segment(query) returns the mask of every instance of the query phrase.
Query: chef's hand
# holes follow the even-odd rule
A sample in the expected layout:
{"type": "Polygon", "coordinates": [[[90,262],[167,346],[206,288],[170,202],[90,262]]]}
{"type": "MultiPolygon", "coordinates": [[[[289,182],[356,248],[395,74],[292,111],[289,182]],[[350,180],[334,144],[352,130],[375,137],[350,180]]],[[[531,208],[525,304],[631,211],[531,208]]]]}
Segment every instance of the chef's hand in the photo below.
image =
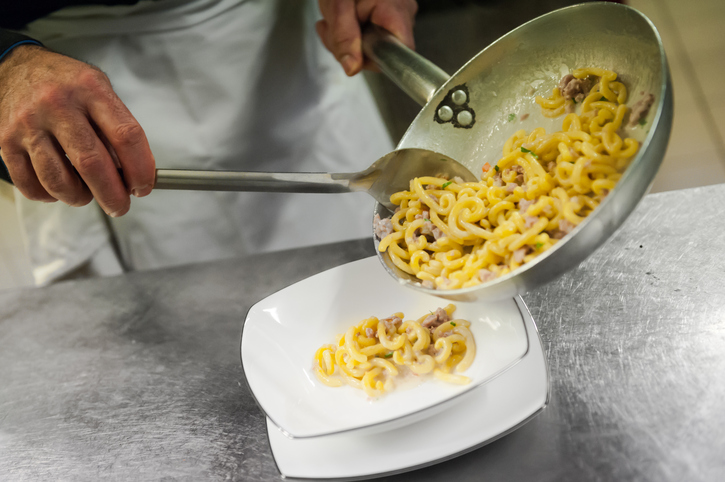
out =
{"type": "Polygon", "coordinates": [[[61,201],[72,206],[87,205],[94,197],[107,214],[114,217],[125,214],[130,208],[130,195],[145,196],[152,190],[155,173],[155,162],[143,130],[126,107],[114,92],[106,75],[97,68],[38,46],[24,45],[15,48],[0,64],[0,153],[15,185],[28,199],[49,202],[61,201]],[[118,172],[117,167],[123,168],[125,184],[118,172]]]}
{"type": "Polygon", "coordinates": [[[348,76],[356,75],[362,69],[371,67],[368,62],[364,61],[361,44],[361,25],[369,22],[384,28],[389,31],[410,48],[414,48],[413,25],[418,6],[415,0],[318,0],[323,19],[316,23],[317,32],[326,48],[331,51],[343,67],[348,76]]]}

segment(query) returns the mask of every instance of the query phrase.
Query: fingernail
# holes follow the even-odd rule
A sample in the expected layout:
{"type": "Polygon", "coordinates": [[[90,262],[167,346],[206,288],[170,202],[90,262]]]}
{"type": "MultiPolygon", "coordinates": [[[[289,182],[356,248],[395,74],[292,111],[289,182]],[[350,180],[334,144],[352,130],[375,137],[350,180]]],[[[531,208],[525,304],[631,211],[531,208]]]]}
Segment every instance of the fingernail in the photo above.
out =
{"type": "Polygon", "coordinates": [[[354,59],[351,54],[346,54],[341,57],[340,62],[343,68],[347,75],[351,75],[352,70],[353,72],[354,64],[354,59]]]}
{"type": "Polygon", "coordinates": [[[149,194],[151,191],[152,186],[148,185],[138,188],[136,188],[132,190],[132,194],[136,197],[143,197],[149,194]]]}
{"type": "Polygon", "coordinates": [[[108,214],[110,217],[115,218],[119,217],[121,214],[121,212],[120,211],[116,211],[118,212],[108,213],[108,214]]]}

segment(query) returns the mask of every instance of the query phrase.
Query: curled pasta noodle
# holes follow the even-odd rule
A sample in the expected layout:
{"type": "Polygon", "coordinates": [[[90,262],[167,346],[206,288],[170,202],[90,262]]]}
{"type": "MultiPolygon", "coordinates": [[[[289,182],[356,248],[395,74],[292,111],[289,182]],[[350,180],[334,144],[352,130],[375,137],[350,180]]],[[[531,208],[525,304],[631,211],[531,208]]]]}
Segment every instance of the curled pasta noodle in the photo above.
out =
{"type": "Polygon", "coordinates": [[[480,181],[468,182],[458,179],[449,180],[433,177],[411,179],[409,190],[393,194],[390,201],[399,206],[392,218],[392,232],[382,236],[378,249],[388,253],[394,264],[407,273],[417,278],[425,288],[447,290],[475,286],[505,275],[552,248],[593,212],[615,186],[639,149],[639,143],[635,139],[622,137],[622,129],[628,112],[626,87],[613,71],[597,68],[580,68],[565,77],[549,98],[536,97],[545,117],[564,115],[561,131],[548,134],[543,128],[516,131],[504,144],[501,157],[494,166],[484,165],[480,181]],[[571,85],[580,89],[573,98],[571,85]]]}
{"type": "Polygon", "coordinates": [[[470,378],[460,374],[470,368],[476,353],[475,340],[469,328],[470,321],[454,318],[455,305],[450,304],[418,319],[403,321],[404,313],[397,313],[385,319],[368,318],[351,327],[338,339],[338,343],[322,345],[315,353],[313,370],[318,379],[324,384],[331,387],[339,387],[346,384],[362,390],[370,397],[375,398],[394,389],[396,380],[408,375],[423,376],[430,374],[435,378],[454,384],[470,384],[470,378]]]}

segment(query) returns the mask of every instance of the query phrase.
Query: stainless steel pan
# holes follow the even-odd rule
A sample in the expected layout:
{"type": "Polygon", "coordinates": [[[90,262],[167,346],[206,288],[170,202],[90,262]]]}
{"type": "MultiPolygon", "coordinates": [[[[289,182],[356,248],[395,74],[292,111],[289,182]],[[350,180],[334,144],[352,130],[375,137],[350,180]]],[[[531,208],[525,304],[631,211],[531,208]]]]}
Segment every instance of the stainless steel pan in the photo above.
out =
{"type": "MultiPolygon", "coordinates": [[[[505,276],[475,287],[448,291],[424,289],[417,280],[396,268],[386,254],[377,253],[390,274],[415,289],[453,300],[495,299],[515,296],[554,279],[577,265],[610,237],[625,220],[649,188],[664,156],[671,129],[673,110],[673,95],[666,57],[659,34],[651,22],[635,9],[622,5],[599,2],[567,7],[539,17],[510,32],[486,48],[450,77],[441,70],[381,30],[366,31],[363,42],[366,55],[374,60],[386,74],[423,107],[399,143],[398,148],[422,148],[448,155],[479,175],[484,163],[496,164],[505,140],[517,130],[544,126],[547,131],[560,130],[562,118],[545,119],[534,100],[535,94],[548,97],[563,75],[578,67],[599,67],[615,70],[628,88],[630,106],[641,97],[641,92],[654,94],[655,100],[644,125],[629,129],[627,134],[641,142],[640,150],[616,187],[593,213],[562,241],[531,262],[505,276]],[[457,117],[464,111],[469,112],[461,118],[457,117]]],[[[384,217],[390,213],[378,203],[374,211],[384,217]]]]}

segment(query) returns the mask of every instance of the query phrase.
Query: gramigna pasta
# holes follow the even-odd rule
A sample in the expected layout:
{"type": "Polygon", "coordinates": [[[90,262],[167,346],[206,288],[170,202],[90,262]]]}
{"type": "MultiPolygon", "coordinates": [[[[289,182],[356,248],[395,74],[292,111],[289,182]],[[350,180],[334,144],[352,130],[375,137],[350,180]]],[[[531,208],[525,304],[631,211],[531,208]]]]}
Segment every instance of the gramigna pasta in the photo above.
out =
{"type": "Polygon", "coordinates": [[[459,384],[469,384],[471,379],[461,374],[471,366],[477,351],[469,321],[454,318],[455,305],[451,304],[417,319],[404,321],[404,313],[396,313],[387,318],[370,317],[349,328],[345,334],[340,335],[336,344],[322,345],[314,355],[314,370],[320,382],[332,387],[338,387],[346,384],[365,391],[367,395],[374,398],[392,390],[396,385],[396,381],[408,376],[422,376],[430,374],[443,381],[459,384]]]}
{"type": "Polygon", "coordinates": [[[560,131],[547,134],[542,127],[529,132],[521,129],[506,140],[501,157],[494,166],[484,164],[480,182],[424,177],[412,179],[409,190],[392,194],[391,201],[399,207],[391,218],[376,219],[376,232],[380,239],[379,250],[387,253],[394,264],[403,271],[418,278],[424,287],[446,290],[471,287],[507,274],[550,249],[585,219],[604,199],[615,186],[639,148],[637,140],[622,137],[623,124],[628,114],[627,89],[614,72],[597,68],[582,68],[565,76],[549,98],[536,97],[546,117],[565,115],[560,131]]]}

